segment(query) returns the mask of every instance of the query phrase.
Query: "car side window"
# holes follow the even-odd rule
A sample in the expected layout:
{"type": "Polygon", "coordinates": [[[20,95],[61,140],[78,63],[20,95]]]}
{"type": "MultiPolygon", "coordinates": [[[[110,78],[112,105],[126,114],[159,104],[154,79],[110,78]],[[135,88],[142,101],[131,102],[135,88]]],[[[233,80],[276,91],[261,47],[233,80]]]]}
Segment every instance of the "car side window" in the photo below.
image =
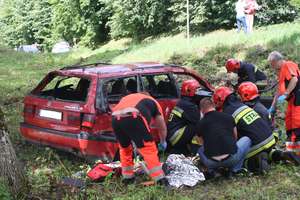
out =
{"type": "Polygon", "coordinates": [[[143,87],[144,85],[144,90],[150,93],[153,97],[158,99],[161,98],[178,98],[178,92],[176,86],[174,82],[169,74],[152,74],[150,75],[143,75],[142,77],[143,87]]]}
{"type": "Polygon", "coordinates": [[[130,77],[124,77],[107,80],[104,84],[103,89],[104,92],[106,97],[109,104],[114,104],[119,102],[121,98],[129,94],[136,93],[138,90],[138,82],[136,77],[134,76],[130,77]]]}
{"type": "MultiPolygon", "coordinates": [[[[178,86],[178,88],[182,89],[181,88],[182,84],[185,80],[196,80],[194,77],[188,74],[174,74],[174,79],[175,79],[178,86]]],[[[204,86],[203,88],[205,88],[204,86]]]]}

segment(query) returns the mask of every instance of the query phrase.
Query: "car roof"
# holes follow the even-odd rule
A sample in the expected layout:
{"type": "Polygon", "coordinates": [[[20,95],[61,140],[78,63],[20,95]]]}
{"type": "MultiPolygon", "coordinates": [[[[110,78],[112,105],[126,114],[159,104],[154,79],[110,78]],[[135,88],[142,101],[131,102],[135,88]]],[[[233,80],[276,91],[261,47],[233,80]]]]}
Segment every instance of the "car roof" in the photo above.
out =
{"type": "Polygon", "coordinates": [[[80,74],[93,75],[101,76],[102,75],[111,75],[115,74],[115,75],[127,73],[134,73],[142,71],[144,72],[147,71],[151,72],[156,71],[181,71],[185,71],[185,68],[173,65],[159,63],[153,62],[139,62],[141,63],[119,64],[115,64],[113,65],[101,63],[88,64],[84,65],[72,66],[65,67],[57,71],[64,75],[76,75],[80,74]]]}
{"type": "Polygon", "coordinates": [[[89,76],[105,78],[110,77],[123,76],[136,74],[140,74],[159,73],[177,72],[178,73],[188,73],[192,75],[198,79],[201,83],[204,86],[211,89],[213,87],[209,83],[198,74],[195,70],[186,68],[181,66],[170,64],[165,64],[154,62],[138,62],[140,63],[120,64],[113,64],[113,65],[105,63],[95,63],[91,64],[79,65],[68,66],[56,71],[50,72],[50,74],[55,73],[64,76],[89,76]]]}

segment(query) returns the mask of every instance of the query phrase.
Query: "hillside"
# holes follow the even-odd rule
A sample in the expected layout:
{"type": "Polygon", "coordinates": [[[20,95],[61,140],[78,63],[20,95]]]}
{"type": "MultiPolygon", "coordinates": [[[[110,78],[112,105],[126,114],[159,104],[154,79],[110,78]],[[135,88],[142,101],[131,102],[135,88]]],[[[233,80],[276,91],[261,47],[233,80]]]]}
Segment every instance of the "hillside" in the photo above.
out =
{"type": "MultiPolygon", "coordinates": [[[[269,51],[278,50],[291,59],[300,63],[300,22],[263,27],[257,30],[251,35],[237,34],[235,30],[227,31],[219,31],[192,37],[188,43],[183,35],[169,36],[154,38],[148,38],[141,43],[137,44],[128,39],[116,41],[111,41],[94,50],[79,48],[70,53],[61,55],[45,54],[29,54],[15,52],[6,48],[0,48],[0,104],[4,109],[8,125],[20,159],[24,164],[33,196],[44,198],[46,197],[55,198],[60,178],[87,168],[87,163],[68,154],[63,154],[48,148],[40,148],[31,145],[25,144],[19,135],[19,123],[22,119],[21,113],[22,109],[22,99],[44,76],[49,71],[67,65],[86,62],[105,61],[116,63],[124,63],[140,61],[155,61],[182,64],[192,67],[208,78],[212,77],[223,66],[226,59],[230,57],[235,57],[252,62],[263,69],[269,69],[266,59],[269,51]]],[[[86,191],[88,199],[110,199],[114,198],[125,199],[172,199],[298,199],[300,194],[299,189],[299,167],[280,165],[273,165],[270,174],[260,177],[256,176],[235,178],[228,181],[222,180],[218,182],[208,182],[199,186],[193,190],[171,191],[166,192],[160,187],[144,188],[139,186],[126,188],[120,187],[119,182],[109,180],[103,184],[90,186],[86,191]]],[[[79,195],[68,190],[60,189],[65,199],[74,199],[74,195],[79,195]]],[[[0,183],[0,198],[2,188],[0,183]]]]}

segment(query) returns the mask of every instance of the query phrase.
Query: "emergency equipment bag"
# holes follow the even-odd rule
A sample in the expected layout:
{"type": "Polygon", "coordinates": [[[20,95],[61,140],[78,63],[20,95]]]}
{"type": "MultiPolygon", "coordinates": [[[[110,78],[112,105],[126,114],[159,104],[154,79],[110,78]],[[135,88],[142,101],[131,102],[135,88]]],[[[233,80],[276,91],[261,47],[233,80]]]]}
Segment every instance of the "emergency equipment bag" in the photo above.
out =
{"type": "Polygon", "coordinates": [[[99,164],[88,172],[87,175],[92,181],[98,181],[105,180],[103,179],[109,175],[109,174],[113,173],[113,168],[110,167],[102,163],[99,164]]]}

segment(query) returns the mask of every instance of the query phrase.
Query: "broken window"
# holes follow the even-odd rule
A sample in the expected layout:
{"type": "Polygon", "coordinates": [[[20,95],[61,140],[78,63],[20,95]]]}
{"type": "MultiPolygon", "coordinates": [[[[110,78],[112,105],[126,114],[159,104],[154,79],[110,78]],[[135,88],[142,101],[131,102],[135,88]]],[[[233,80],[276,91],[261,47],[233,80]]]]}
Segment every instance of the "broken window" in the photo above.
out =
{"type": "Polygon", "coordinates": [[[75,77],[55,76],[51,76],[45,86],[41,88],[40,89],[39,91],[35,91],[35,95],[37,95],[48,98],[52,98],[58,100],[74,101],[78,101],[82,102],[86,101],[87,96],[89,89],[90,84],[90,80],[85,78],[75,77]]]}

